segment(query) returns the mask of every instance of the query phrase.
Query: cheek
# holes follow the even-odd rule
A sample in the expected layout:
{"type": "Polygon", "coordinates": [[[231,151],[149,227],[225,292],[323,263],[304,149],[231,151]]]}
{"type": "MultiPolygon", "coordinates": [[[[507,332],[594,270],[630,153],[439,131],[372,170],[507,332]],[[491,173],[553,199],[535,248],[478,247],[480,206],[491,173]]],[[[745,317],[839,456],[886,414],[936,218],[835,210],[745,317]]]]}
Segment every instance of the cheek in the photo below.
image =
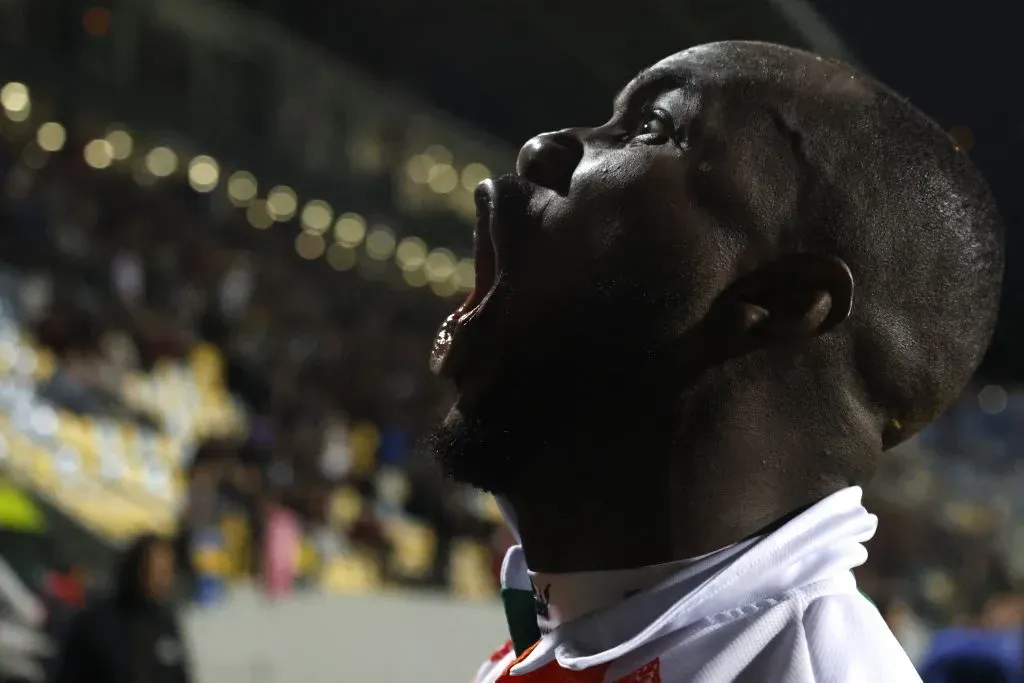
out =
{"type": "Polygon", "coordinates": [[[567,206],[565,221],[575,226],[582,247],[594,255],[603,254],[614,250],[621,239],[651,222],[653,217],[673,213],[683,182],[683,165],[677,155],[660,147],[637,147],[605,153],[583,161],[577,170],[567,206]]]}

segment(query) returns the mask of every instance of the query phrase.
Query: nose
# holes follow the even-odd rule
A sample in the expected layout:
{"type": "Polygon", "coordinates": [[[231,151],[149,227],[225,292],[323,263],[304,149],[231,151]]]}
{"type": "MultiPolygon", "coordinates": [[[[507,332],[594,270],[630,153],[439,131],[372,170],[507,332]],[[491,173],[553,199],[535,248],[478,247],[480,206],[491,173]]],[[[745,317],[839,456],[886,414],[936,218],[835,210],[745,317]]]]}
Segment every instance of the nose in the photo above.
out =
{"type": "Polygon", "coordinates": [[[541,134],[527,141],[520,150],[517,160],[517,173],[527,180],[550,189],[563,196],[567,195],[570,187],[572,176],[584,153],[584,146],[581,138],[575,128],[541,134]]]}

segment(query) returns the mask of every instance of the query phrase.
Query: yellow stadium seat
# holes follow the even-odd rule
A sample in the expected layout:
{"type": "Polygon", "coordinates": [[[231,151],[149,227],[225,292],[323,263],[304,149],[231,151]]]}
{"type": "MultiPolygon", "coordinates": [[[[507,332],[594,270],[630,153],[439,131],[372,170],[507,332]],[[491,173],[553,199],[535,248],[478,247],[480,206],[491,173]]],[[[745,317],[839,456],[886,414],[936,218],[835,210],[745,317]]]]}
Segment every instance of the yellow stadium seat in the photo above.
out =
{"type": "Polygon", "coordinates": [[[299,576],[306,577],[314,577],[318,572],[320,561],[319,553],[314,543],[309,538],[303,538],[299,547],[298,570],[299,576]]]}
{"type": "Polygon", "coordinates": [[[490,599],[496,595],[496,589],[491,567],[489,553],[486,547],[478,543],[470,541],[460,541],[453,546],[450,566],[452,591],[456,596],[469,599],[490,599]]]}
{"type": "Polygon", "coordinates": [[[30,475],[36,485],[46,488],[50,488],[54,485],[55,475],[52,458],[49,455],[40,449],[35,449],[31,463],[30,475]]]}
{"type": "Polygon", "coordinates": [[[244,515],[235,513],[229,513],[222,516],[219,525],[228,562],[227,574],[233,577],[240,578],[248,575],[249,565],[250,534],[247,521],[244,515]]]}
{"type": "Polygon", "coordinates": [[[226,552],[221,548],[208,547],[197,549],[193,554],[193,560],[195,568],[201,573],[209,575],[220,576],[225,576],[228,570],[229,564],[226,552]]]}
{"type": "Polygon", "coordinates": [[[223,359],[218,349],[210,344],[201,343],[193,347],[189,356],[189,364],[192,375],[197,384],[216,386],[222,381],[223,371],[223,359]]]}
{"type": "Polygon", "coordinates": [[[36,349],[36,364],[32,374],[34,379],[39,382],[45,382],[51,378],[56,368],[57,362],[56,357],[50,349],[42,348],[36,349]]]}
{"type": "Polygon", "coordinates": [[[389,560],[394,571],[400,575],[408,577],[422,577],[431,566],[436,550],[436,537],[432,529],[420,523],[400,518],[390,518],[385,521],[384,530],[393,545],[392,553],[389,560]]]}
{"type": "Polygon", "coordinates": [[[380,444],[380,433],[376,426],[369,422],[363,421],[354,425],[350,432],[349,439],[351,449],[353,474],[364,475],[371,473],[375,468],[377,452],[380,444]]]}
{"type": "Polygon", "coordinates": [[[375,561],[369,555],[359,553],[334,558],[327,562],[320,572],[320,584],[322,589],[331,594],[364,594],[380,590],[382,583],[380,569],[375,561]]]}
{"type": "Polygon", "coordinates": [[[74,447],[83,453],[94,454],[97,449],[94,430],[87,422],[80,417],[68,411],[60,411],[58,415],[57,438],[60,442],[74,447]]]}
{"type": "Polygon", "coordinates": [[[353,487],[342,487],[334,492],[331,499],[330,515],[332,524],[345,528],[350,528],[361,516],[364,503],[361,495],[353,487]]]}

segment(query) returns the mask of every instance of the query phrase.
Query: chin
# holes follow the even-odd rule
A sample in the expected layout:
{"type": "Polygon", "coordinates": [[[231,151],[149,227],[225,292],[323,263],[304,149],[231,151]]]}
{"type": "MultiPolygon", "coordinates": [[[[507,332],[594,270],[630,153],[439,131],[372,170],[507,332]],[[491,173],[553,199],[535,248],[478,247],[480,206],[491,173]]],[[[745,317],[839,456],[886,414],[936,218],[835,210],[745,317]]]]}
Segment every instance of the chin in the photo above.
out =
{"type": "MultiPolygon", "coordinates": [[[[460,397],[444,419],[425,440],[425,447],[448,476],[456,481],[499,495],[535,491],[546,483],[574,480],[601,466],[590,440],[594,433],[593,417],[602,413],[601,407],[618,404],[616,396],[606,394],[564,372],[540,371],[535,367],[533,371],[520,369],[515,380],[497,383],[502,388],[489,394],[486,399],[473,392],[477,400],[470,401],[464,396],[460,397]]],[[[588,368],[600,367],[589,363],[588,368]]]]}
{"type": "Polygon", "coordinates": [[[530,448],[515,448],[517,429],[491,424],[489,420],[465,415],[456,403],[443,421],[434,428],[427,438],[424,445],[447,476],[460,483],[468,484],[492,494],[505,494],[521,485],[530,466],[530,448]]]}

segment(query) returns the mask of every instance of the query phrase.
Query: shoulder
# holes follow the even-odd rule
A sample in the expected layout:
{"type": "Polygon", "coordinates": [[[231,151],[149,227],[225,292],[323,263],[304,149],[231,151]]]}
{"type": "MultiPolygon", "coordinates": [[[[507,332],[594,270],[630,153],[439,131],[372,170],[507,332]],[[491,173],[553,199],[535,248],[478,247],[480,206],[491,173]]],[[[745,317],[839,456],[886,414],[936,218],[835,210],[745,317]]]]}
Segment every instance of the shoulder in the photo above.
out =
{"type": "Polygon", "coordinates": [[[507,642],[495,650],[485,662],[478,669],[476,675],[471,679],[471,683],[494,683],[516,659],[516,655],[511,640],[507,642]]]}
{"type": "Polygon", "coordinates": [[[116,607],[109,600],[101,600],[87,606],[74,615],[71,621],[72,627],[85,630],[92,629],[107,622],[111,619],[116,607]]]}
{"type": "Polygon", "coordinates": [[[818,597],[807,604],[800,625],[806,644],[806,655],[815,675],[815,680],[821,683],[840,683],[870,681],[880,683],[921,681],[909,658],[874,605],[858,593],[842,593],[818,597]]]}
{"type": "Polygon", "coordinates": [[[854,590],[843,589],[839,592],[817,590],[800,591],[715,615],[646,652],[635,662],[623,662],[634,666],[655,656],[659,657],[660,681],[712,680],[750,683],[768,681],[790,681],[797,683],[920,683],[920,679],[909,659],[874,606],[854,590]]]}

